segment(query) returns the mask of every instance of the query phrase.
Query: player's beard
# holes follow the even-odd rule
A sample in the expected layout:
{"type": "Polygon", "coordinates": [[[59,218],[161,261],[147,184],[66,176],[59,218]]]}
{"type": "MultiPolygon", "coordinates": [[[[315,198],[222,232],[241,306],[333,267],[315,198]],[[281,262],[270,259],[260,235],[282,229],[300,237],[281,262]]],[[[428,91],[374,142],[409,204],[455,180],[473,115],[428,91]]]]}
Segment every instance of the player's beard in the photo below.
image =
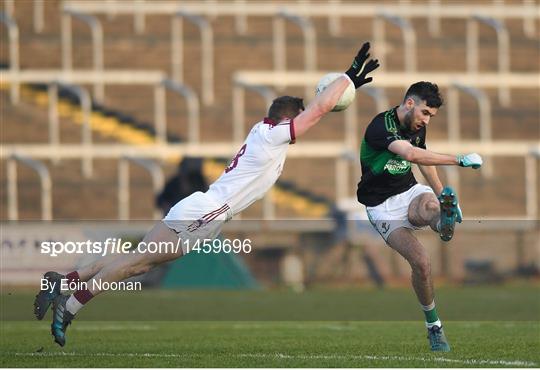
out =
{"type": "Polygon", "coordinates": [[[414,113],[414,108],[413,108],[407,112],[404,117],[404,125],[408,131],[412,132],[412,125],[414,113]]]}

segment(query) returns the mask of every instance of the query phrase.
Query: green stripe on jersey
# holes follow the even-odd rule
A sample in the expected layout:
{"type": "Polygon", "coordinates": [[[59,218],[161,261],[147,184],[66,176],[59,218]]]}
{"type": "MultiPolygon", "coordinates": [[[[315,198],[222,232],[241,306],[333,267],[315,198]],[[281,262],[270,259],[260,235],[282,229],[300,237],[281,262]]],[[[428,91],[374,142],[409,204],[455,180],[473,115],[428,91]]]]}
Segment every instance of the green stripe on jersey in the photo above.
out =
{"type": "Polygon", "coordinates": [[[387,131],[394,134],[395,135],[397,135],[398,131],[395,123],[392,116],[392,110],[390,110],[385,113],[385,118],[384,116],[385,122],[385,127],[387,131]]]}
{"type": "Polygon", "coordinates": [[[384,172],[385,166],[390,159],[397,157],[397,155],[387,150],[378,151],[374,149],[366,142],[364,137],[361,146],[361,152],[360,156],[361,162],[368,166],[371,170],[373,174],[378,175],[384,172]]]}

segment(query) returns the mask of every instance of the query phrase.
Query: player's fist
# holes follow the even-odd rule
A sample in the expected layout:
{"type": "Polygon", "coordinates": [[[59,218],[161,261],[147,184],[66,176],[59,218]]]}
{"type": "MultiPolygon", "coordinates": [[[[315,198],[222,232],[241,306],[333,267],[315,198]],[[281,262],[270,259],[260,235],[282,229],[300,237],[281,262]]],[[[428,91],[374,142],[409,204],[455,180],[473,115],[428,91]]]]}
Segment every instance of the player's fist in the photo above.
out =
{"type": "Polygon", "coordinates": [[[370,55],[368,51],[369,51],[370,45],[367,41],[358,52],[352,63],[351,67],[345,72],[349,77],[357,88],[372,81],[372,77],[367,77],[367,74],[379,67],[378,60],[371,59],[366,64],[366,62],[370,55]]]}
{"type": "Polygon", "coordinates": [[[471,154],[462,155],[458,155],[457,157],[458,165],[462,167],[473,167],[471,168],[476,169],[480,168],[483,163],[483,161],[480,155],[476,153],[469,153],[471,154]]]}

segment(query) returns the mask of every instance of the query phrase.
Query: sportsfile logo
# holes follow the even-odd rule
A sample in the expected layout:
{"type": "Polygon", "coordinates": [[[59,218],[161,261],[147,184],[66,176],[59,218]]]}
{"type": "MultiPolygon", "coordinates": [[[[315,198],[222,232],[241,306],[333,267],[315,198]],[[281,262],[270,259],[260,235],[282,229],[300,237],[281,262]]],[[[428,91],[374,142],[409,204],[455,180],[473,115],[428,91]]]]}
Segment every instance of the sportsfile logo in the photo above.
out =
{"type": "Polygon", "coordinates": [[[67,241],[63,242],[57,241],[45,241],[40,244],[40,253],[48,255],[52,257],[56,257],[62,254],[95,254],[103,256],[110,254],[146,253],[178,253],[181,249],[181,242],[179,239],[177,243],[169,242],[147,242],[141,241],[135,245],[130,241],[123,241],[122,238],[107,238],[104,242],[87,240],[85,241],[67,241]]]}

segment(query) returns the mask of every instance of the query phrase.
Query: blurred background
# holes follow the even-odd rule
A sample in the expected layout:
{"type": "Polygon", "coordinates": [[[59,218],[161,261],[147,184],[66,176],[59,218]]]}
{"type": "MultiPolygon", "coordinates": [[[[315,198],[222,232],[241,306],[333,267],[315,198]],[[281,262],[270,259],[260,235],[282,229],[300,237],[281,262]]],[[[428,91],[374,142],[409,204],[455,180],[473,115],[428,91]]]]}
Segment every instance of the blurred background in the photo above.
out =
{"type": "Polygon", "coordinates": [[[358,149],[366,126],[376,114],[399,104],[408,85],[423,79],[439,84],[446,103],[430,123],[427,145],[430,150],[449,153],[479,152],[486,162],[480,171],[440,167],[440,178],[457,190],[465,220],[450,243],[443,244],[433,232],[420,232],[419,237],[432,254],[433,272],[437,281],[459,286],[508,282],[538,288],[540,260],[539,200],[540,114],[540,3],[536,0],[455,1],[443,0],[385,1],[160,1],[2,0],[0,69],[2,285],[35,287],[42,272],[53,269],[65,272],[93,257],[74,255],[52,258],[38,252],[42,240],[103,240],[108,237],[136,240],[179,199],[206,187],[219,176],[252,125],[263,118],[272,99],[283,94],[313,98],[316,81],[329,71],[345,71],[362,42],[371,41],[372,55],[382,62],[372,83],[358,90],[356,100],[345,112],[329,114],[291,149],[282,176],[271,192],[225,226],[222,238],[252,240],[253,250],[246,254],[190,255],[141,278],[147,286],[171,288],[287,288],[295,292],[318,287],[409,287],[410,267],[373,232],[361,205],[355,200],[356,185],[361,175],[358,149]]]}

